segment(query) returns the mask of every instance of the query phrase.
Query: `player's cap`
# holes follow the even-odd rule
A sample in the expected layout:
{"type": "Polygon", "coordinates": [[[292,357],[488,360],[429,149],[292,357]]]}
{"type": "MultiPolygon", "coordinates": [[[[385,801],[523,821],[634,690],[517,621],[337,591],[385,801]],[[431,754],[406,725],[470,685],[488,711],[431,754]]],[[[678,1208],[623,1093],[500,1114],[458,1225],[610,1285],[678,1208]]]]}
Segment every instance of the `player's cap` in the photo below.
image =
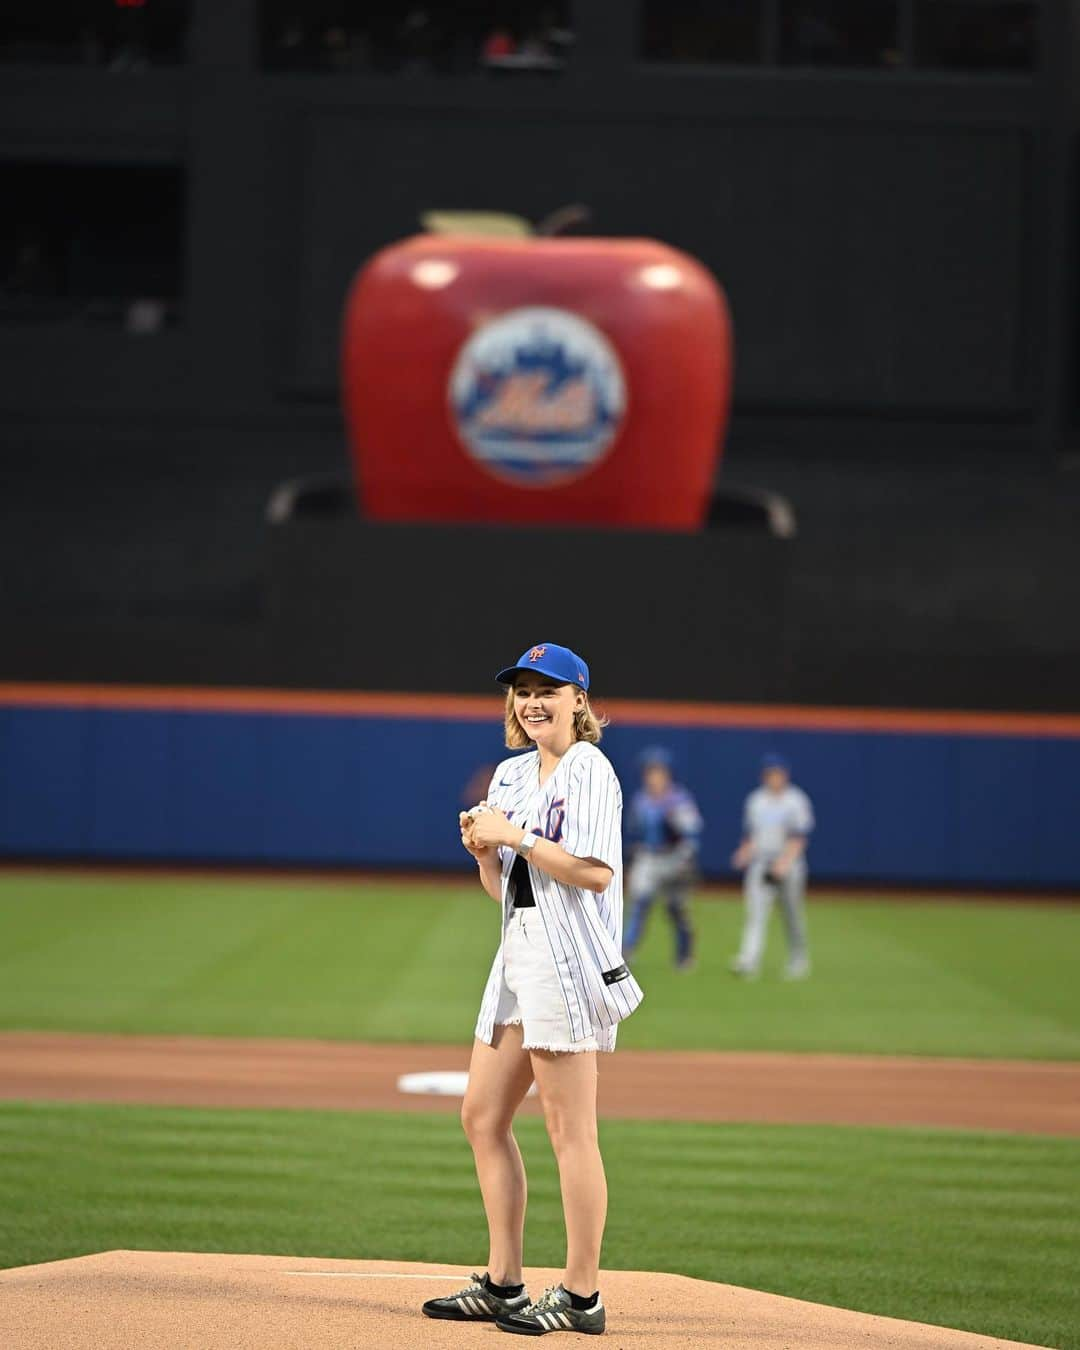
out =
{"type": "Polygon", "coordinates": [[[501,670],[495,677],[498,682],[507,685],[512,684],[518,673],[538,673],[546,675],[561,684],[574,684],[587,691],[589,687],[589,669],[587,664],[570,649],[551,643],[539,643],[527,649],[516,664],[501,670]]]}
{"type": "Polygon", "coordinates": [[[791,770],[790,762],[786,757],[779,753],[774,751],[769,751],[762,757],[761,764],[762,773],[771,769],[777,769],[789,774],[791,770]]]}
{"type": "Polygon", "coordinates": [[[638,764],[643,769],[649,766],[654,765],[667,769],[671,769],[673,762],[672,754],[666,747],[653,745],[642,750],[638,756],[638,764]]]}

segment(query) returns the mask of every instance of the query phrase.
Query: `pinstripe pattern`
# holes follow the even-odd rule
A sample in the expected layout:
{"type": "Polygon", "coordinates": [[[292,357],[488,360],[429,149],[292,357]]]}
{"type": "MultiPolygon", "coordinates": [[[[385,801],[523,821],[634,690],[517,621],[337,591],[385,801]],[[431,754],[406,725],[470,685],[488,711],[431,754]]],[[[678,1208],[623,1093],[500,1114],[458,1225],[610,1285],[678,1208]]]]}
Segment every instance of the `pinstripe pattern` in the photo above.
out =
{"type": "MultiPolygon", "coordinates": [[[[547,782],[539,785],[539,758],[535,750],[504,760],[495,771],[486,799],[524,828],[542,831],[563,812],[561,846],[574,856],[596,858],[612,868],[612,881],[601,895],[561,883],[530,863],[529,873],[537,909],[555,960],[573,1041],[595,1035],[601,1050],[614,1050],[617,1024],[638,1007],[644,994],[632,976],[607,985],[601,975],[622,965],[622,792],[610,762],[596,746],[579,741],[570,747],[547,782]]],[[[491,1044],[503,973],[503,945],[500,941],[483,996],[475,1034],[484,1043],[491,1044]]],[[[505,846],[499,850],[502,864],[502,917],[504,937],[510,914],[508,880],[516,854],[505,846]]]]}

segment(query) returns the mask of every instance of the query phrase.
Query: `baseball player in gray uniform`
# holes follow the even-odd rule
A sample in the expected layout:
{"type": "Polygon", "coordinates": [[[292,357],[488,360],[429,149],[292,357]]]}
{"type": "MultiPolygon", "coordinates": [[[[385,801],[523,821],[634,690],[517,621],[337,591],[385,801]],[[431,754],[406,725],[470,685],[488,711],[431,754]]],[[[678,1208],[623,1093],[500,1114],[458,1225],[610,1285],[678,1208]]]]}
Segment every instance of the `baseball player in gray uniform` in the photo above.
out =
{"type": "Polygon", "coordinates": [[[787,936],[788,956],[785,975],[789,980],[808,977],[810,965],[805,916],[805,893],[807,878],[806,848],[815,823],[809,796],[790,781],[790,765],[783,756],[771,752],[764,757],[761,768],[761,786],[749,795],[745,802],[742,840],[732,859],[732,866],[744,873],[745,918],[739,954],[730,967],[733,974],[752,978],[758,974],[765,947],[768,921],[774,897],[780,898],[787,936]]]}
{"type": "Polygon", "coordinates": [[[614,1050],[617,1024],[633,1012],[644,996],[622,957],[622,792],[613,768],[598,747],[603,725],[589,706],[589,667],[573,651],[552,643],[539,643],[496,677],[507,689],[504,726],[507,747],[528,752],[506,759],[496,768],[485,800],[460,816],[462,843],[478,864],[480,884],[501,909],[501,937],[481,1004],[461,1117],[474,1157],[489,1227],[489,1267],[461,1291],[424,1303],[426,1316],[457,1321],[494,1321],[500,1331],[533,1336],[556,1331],[604,1332],[606,1314],[596,1285],[608,1192],[596,1133],[597,1052],[614,1050]],[[513,1115],[535,1080],[559,1171],[567,1239],[565,1278],[533,1301],[525,1292],[522,1272],[526,1177],[512,1129],[513,1115]]]}

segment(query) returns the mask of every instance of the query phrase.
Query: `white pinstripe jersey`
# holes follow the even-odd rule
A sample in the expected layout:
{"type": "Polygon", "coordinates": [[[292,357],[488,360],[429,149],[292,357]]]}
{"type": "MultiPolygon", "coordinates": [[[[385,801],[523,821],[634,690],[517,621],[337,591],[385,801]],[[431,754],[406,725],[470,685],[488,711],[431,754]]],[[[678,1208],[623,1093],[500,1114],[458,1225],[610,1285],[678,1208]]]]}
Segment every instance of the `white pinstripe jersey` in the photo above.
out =
{"type": "MultiPolygon", "coordinates": [[[[573,1041],[595,1035],[601,1049],[614,1049],[617,1023],[634,1012],[644,995],[622,958],[622,791],[611,764],[596,746],[579,740],[567,750],[556,769],[542,786],[539,782],[539,755],[534,751],[504,760],[495,771],[487,796],[488,802],[504,811],[514,823],[554,841],[574,856],[601,860],[612,869],[612,881],[601,895],[560,882],[530,863],[529,874],[537,911],[546,931],[564,995],[573,1041]]],[[[491,1044],[503,970],[503,942],[499,945],[484,994],[475,1033],[479,1040],[491,1044]]],[[[517,854],[507,846],[499,848],[502,865],[502,929],[504,937],[511,910],[508,880],[517,854]]]]}

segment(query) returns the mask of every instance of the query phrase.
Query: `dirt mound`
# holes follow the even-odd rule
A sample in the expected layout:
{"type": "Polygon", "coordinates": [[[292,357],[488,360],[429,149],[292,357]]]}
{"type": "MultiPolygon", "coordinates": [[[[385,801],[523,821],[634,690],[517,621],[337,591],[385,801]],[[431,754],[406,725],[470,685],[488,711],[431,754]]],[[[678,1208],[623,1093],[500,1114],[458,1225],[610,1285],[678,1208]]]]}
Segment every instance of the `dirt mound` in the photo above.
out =
{"type": "MultiPolygon", "coordinates": [[[[115,1251],[65,1261],[0,1271],[0,1344],[26,1350],[308,1350],[378,1347],[382,1350],[460,1350],[518,1344],[489,1324],[443,1323],[422,1318],[418,1305],[434,1293],[464,1286],[468,1272],[428,1264],[254,1256],[115,1251]]],[[[676,1347],[722,1346],[727,1350],[956,1350],[991,1350],[1020,1343],[852,1312],[675,1275],[610,1270],[602,1275],[602,1292],[610,1314],[605,1344],[613,1350],[672,1350],[676,1347]]],[[[558,1271],[528,1270],[529,1289],[535,1294],[558,1279],[558,1271]]],[[[561,1335],[553,1345],[581,1343],[561,1335]]]]}

